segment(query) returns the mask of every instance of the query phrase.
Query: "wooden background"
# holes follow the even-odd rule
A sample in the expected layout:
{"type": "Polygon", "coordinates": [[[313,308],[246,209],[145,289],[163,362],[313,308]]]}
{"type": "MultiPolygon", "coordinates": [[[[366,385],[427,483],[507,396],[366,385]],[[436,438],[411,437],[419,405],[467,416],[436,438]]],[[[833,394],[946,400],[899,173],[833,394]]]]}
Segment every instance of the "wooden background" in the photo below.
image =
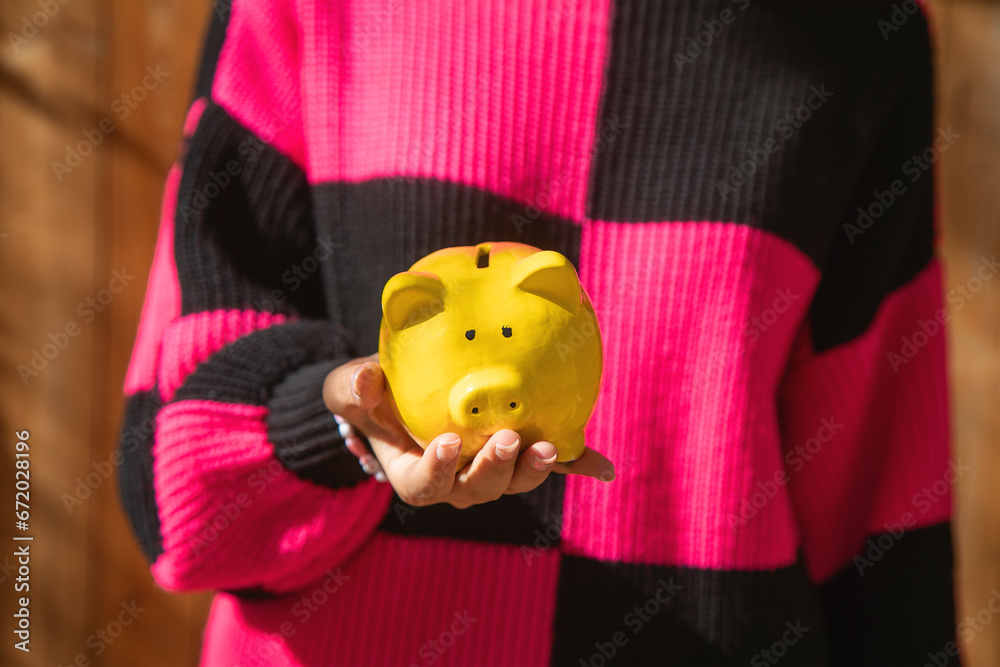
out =
{"type": "MultiPolygon", "coordinates": [[[[122,411],[121,388],[134,337],[155,242],[164,178],[175,155],[211,0],[1,0],[0,5],[0,267],[0,433],[4,434],[0,470],[5,495],[13,478],[13,432],[30,429],[32,471],[32,660],[11,648],[13,589],[6,546],[0,553],[2,664],[180,665],[197,663],[208,595],[168,595],[154,585],[117,502],[116,477],[104,479],[122,411]],[[73,321],[81,330],[26,387],[15,369],[73,321]],[[107,117],[117,126],[60,181],[52,166],[107,117]],[[115,269],[136,276],[90,323],[76,308],[107,286],[115,269]],[[170,74],[125,116],[114,100],[140,84],[150,64],[170,74]],[[109,646],[95,637],[133,600],[143,611],[109,646]],[[68,509],[63,499],[91,476],[90,496],[68,509]],[[12,43],[9,33],[29,35],[25,42],[12,43]]],[[[941,157],[940,173],[946,289],[971,278],[982,260],[1000,250],[1000,3],[940,0],[931,4],[938,43],[939,126],[952,126],[962,137],[941,157]]],[[[994,280],[955,314],[949,336],[956,457],[973,468],[958,484],[956,502],[959,621],[984,609],[994,591],[1000,591],[1000,280],[994,280]]],[[[1000,664],[1000,617],[997,613],[964,647],[966,664],[986,667],[1000,664]]],[[[9,545],[12,526],[4,518],[0,542],[9,545]]]]}

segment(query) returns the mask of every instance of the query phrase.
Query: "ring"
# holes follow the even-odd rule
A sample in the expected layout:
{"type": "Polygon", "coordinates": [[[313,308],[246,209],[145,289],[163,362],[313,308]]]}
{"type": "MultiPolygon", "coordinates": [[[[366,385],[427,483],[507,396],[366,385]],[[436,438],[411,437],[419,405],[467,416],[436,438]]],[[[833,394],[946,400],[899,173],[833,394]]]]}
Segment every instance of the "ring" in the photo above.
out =
{"type": "Polygon", "coordinates": [[[344,439],[348,449],[356,456],[364,472],[373,477],[379,482],[386,482],[387,478],[379,462],[373,453],[363,443],[352,425],[341,416],[335,413],[334,418],[337,424],[340,436],[344,439]],[[347,440],[353,438],[352,443],[347,440]]]}

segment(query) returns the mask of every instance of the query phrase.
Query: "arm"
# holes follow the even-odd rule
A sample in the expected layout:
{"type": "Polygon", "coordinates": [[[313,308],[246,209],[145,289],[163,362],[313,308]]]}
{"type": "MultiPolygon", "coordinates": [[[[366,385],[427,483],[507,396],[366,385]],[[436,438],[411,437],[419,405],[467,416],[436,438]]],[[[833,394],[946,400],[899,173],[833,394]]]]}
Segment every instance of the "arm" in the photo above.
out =
{"type": "Polygon", "coordinates": [[[962,469],[949,461],[948,402],[946,378],[946,342],[940,266],[934,256],[934,171],[921,155],[931,145],[937,155],[948,147],[947,129],[934,128],[929,45],[925,34],[908,68],[900,72],[880,136],[844,218],[781,390],[781,418],[789,489],[801,530],[805,560],[827,616],[835,665],[866,660],[881,664],[926,663],[928,654],[949,650],[955,637],[950,523],[952,487],[962,469]]]}
{"type": "Polygon", "coordinates": [[[328,256],[328,241],[316,238],[306,175],[297,78],[297,28],[288,8],[270,2],[234,3],[231,15],[215,15],[209,32],[197,95],[185,125],[185,149],[168,177],[158,243],[139,331],[124,388],[128,403],[120,440],[122,501],[158,583],[166,588],[278,592],[304,585],[346,558],[373,532],[391,498],[391,489],[367,478],[346,446],[323,399],[323,381],[329,372],[352,358],[338,330],[327,321],[321,270],[304,271],[328,256]]]}

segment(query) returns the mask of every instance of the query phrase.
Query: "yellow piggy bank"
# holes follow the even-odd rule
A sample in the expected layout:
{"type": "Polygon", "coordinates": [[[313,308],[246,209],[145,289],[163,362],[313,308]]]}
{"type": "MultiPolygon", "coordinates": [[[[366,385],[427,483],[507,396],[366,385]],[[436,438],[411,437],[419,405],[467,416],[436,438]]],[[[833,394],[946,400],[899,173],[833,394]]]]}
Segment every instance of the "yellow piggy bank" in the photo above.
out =
{"type": "Polygon", "coordinates": [[[594,310],[571,262],[561,254],[518,243],[494,242],[439,250],[416,262],[408,271],[394,275],[384,286],[378,360],[385,374],[389,401],[395,414],[414,440],[425,448],[435,436],[454,431],[463,439],[459,468],[471,460],[495,432],[506,427],[520,433],[522,450],[541,439],[554,443],[560,463],[576,459],[585,451],[584,430],[598,395],[603,364],[602,340],[594,310]]]}

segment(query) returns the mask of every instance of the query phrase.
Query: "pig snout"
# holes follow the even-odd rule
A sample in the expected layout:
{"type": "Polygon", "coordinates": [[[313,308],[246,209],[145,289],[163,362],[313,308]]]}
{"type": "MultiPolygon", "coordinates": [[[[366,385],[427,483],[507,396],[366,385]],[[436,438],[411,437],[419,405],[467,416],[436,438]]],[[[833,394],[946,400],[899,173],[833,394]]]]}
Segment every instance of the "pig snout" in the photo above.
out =
{"type": "Polygon", "coordinates": [[[484,434],[491,434],[502,428],[518,429],[525,424],[528,413],[524,377],[514,369],[495,367],[475,372],[464,378],[455,385],[450,394],[450,409],[453,420],[458,424],[484,434]]]}

